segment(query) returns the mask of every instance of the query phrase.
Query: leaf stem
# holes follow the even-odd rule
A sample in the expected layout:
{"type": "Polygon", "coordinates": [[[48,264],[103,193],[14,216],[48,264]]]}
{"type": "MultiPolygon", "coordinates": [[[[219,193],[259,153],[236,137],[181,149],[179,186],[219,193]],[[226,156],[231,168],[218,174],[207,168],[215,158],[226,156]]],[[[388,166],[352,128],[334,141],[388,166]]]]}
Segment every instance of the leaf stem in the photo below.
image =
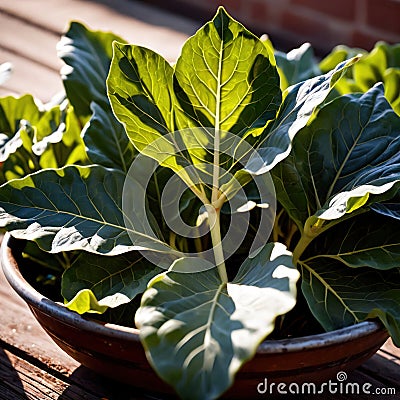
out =
{"type": "Polygon", "coordinates": [[[298,262],[300,257],[303,253],[304,251],[315,237],[314,236],[310,236],[304,233],[303,233],[293,252],[293,262],[295,266],[298,262]]]}
{"type": "Polygon", "coordinates": [[[218,269],[218,272],[223,283],[227,283],[228,281],[222,245],[220,225],[220,209],[217,209],[211,205],[206,208],[210,209],[208,211],[210,226],[210,232],[212,241],[215,260],[216,265],[218,269]]]}
{"type": "Polygon", "coordinates": [[[293,263],[296,265],[298,262],[300,257],[308,246],[312,241],[316,237],[323,231],[322,226],[325,220],[321,220],[315,216],[310,216],[306,221],[304,225],[304,229],[300,239],[295,248],[293,252],[293,263]]]}
{"type": "Polygon", "coordinates": [[[309,217],[306,221],[304,225],[304,230],[300,239],[295,248],[293,252],[293,261],[295,265],[306,248],[315,238],[327,230],[340,223],[344,221],[357,215],[362,214],[368,211],[368,208],[361,208],[340,218],[335,220],[325,220],[321,219],[314,215],[309,217]]]}
{"type": "Polygon", "coordinates": [[[220,219],[220,212],[223,202],[225,201],[224,196],[221,195],[219,187],[220,161],[220,147],[221,95],[222,65],[223,45],[223,41],[221,41],[217,80],[216,97],[215,127],[214,132],[214,144],[213,167],[213,184],[211,196],[211,203],[208,207],[209,220],[210,224],[210,231],[216,265],[221,279],[223,283],[227,283],[228,281],[222,245],[220,219]]]}

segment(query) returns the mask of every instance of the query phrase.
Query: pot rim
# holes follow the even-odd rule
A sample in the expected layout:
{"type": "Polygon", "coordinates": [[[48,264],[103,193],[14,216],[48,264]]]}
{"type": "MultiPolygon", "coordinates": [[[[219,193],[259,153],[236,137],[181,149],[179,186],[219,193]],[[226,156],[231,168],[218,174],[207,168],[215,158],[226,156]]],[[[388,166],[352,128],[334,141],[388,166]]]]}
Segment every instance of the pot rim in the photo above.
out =
{"type": "MultiPolygon", "coordinates": [[[[27,282],[19,270],[17,262],[12,254],[12,250],[16,243],[21,240],[12,236],[8,231],[4,236],[1,246],[0,257],[4,275],[11,286],[18,294],[23,299],[31,306],[50,316],[66,323],[81,330],[93,332],[108,337],[115,337],[130,341],[139,341],[139,329],[87,319],[77,313],[67,309],[60,303],[55,302],[42,295],[27,282]]],[[[307,349],[319,348],[349,341],[366,336],[380,330],[385,330],[380,322],[376,321],[364,321],[351,326],[328,332],[300,337],[286,339],[270,340],[266,339],[260,344],[257,350],[258,353],[284,353],[301,351],[307,349]]]]}

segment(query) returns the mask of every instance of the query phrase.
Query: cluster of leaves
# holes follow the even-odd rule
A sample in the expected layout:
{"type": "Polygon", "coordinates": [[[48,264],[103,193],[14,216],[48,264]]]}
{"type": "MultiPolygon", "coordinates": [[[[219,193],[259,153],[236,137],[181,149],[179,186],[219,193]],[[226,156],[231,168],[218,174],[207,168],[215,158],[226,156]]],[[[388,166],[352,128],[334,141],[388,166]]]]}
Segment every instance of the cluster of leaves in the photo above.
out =
{"type": "MultiPolygon", "coordinates": [[[[400,115],[400,44],[390,45],[384,42],[378,42],[370,52],[359,48],[351,48],[344,45],[340,45],[336,47],[324,58],[319,62],[315,56],[311,44],[306,43],[298,48],[286,53],[278,51],[275,52],[277,63],[281,73],[281,86],[284,88],[302,81],[330,71],[339,63],[356,56],[361,56],[358,62],[350,70],[349,68],[336,85],[335,89],[339,94],[358,93],[365,93],[380,81],[384,84],[385,96],[396,113],[400,115]]],[[[268,39],[264,39],[268,46],[272,46],[268,39]]]]}
{"type": "Polygon", "coordinates": [[[311,312],[327,331],[377,317],[385,324],[396,344],[400,346],[400,211],[398,206],[400,179],[400,119],[384,96],[390,91],[380,83],[356,93],[341,94],[341,85],[356,77],[357,58],[335,64],[324,74],[319,73],[327,61],[317,66],[309,56],[310,46],[304,46],[296,56],[274,52],[270,43],[257,38],[220,8],[215,17],[186,42],[174,67],[150,49],[127,44],[111,33],[91,31],[74,21],[57,48],[66,65],[63,73],[67,101],[50,107],[38,106],[30,96],[0,99],[1,158],[0,223],[16,237],[36,242],[35,251],[65,256],[62,291],[67,307],[80,313],[98,313],[127,305],[142,296],[135,318],[150,363],[164,380],[172,385],[182,398],[212,399],[221,395],[232,383],[238,368],[253,356],[260,342],[273,331],[276,318],[289,312],[296,303],[298,280],[311,312]],[[221,242],[229,219],[221,213],[229,200],[239,195],[238,185],[246,188],[245,211],[256,217],[262,199],[252,185],[255,179],[270,172],[276,189],[278,212],[270,241],[252,253],[246,240],[239,251],[245,262],[232,273],[221,242]],[[207,219],[211,230],[200,240],[183,238],[171,231],[162,214],[162,191],[175,173],[188,188],[177,202],[179,213],[193,225],[207,219]],[[128,169],[142,155],[158,164],[148,183],[141,180],[144,171],[128,169]],[[132,193],[131,206],[135,216],[128,224],[122,196],[128,179],[132,193]],[[211,241],[215,261],[187,256],[189,249],[205,250],[211,241]],[[243,143],[257,150],[257,157],[246,158],[243,143]],[[145,254],[153,252],[161,256],[156,264],[145,254]],[[144,197],[144,211],[135,203],[144,197]]]}

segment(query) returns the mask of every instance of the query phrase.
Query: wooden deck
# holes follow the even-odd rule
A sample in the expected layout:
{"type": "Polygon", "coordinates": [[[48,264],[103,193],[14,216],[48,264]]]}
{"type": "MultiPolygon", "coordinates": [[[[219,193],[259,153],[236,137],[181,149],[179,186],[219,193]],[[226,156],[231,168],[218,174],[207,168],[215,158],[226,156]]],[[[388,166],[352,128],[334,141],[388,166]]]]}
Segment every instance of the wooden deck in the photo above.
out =
{"type": "MultiPolygon", "coordinates": [[[[149,47],[161,53],[170,61],[175,60],[185,39],[197,29],[198,24],[135,1],[121,0],[112,1],[76,0],[0,0],[0,63],[11,62],[14,68],[12,76],[0,89],[0,95],[32,93],[43,101],[47,101],[63,87],[58,73],[62,63],[57,59],[55,47],[69,20],[79,19],[94,29],[111,30],[129,41],[149,47]]],[[[26,306],[11,289],[0,271],[0,399],[9,400],[36,399],[80,400],[111,399],[121,400],[153,398],[130,387],[122,386],[97,375],[79,364],[61,351],[48,337],[37,323],[26,306]]],[[[397,394],[375,396],[359,395],[360,399],[371,398],[400,399],[400,352],[389,340],[374,357],[348,376],[347,382],[370,383],[372,388],[395,389],[397,394]]],[[[321,398],[343,399],[355,396],[324,394],[321,398]]]]}

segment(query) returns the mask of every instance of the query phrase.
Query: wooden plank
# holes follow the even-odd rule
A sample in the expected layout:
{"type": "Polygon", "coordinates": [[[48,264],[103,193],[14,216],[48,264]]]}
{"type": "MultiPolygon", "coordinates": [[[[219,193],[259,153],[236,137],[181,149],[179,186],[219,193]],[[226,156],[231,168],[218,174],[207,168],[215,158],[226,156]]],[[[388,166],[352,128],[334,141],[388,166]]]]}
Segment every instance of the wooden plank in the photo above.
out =
{"type": "Polygon", "coordinates": [[[135,1],[119,0],[113,1],[111,7],[110,2],[73,0],[66,2],[57,2],[45,0],[20,0],[13,2],[6,0],[0,0],[0,62],[11,62],[14,67],[11,77],[0,89],[0,95],[31,93],[44,102],[48,101],[59,91],[63,89],[61,79],[58,72],[62,62],[58,59],[55,48],[63,32],[66,28],[70,20],[78,20],[85,23],[93,29],[112,31],[133,43],[151,48],[161,54],[170,61],[175,61],[179,54],[181,46],[189,34],[194,33],[198,25],[190,21],[156,9],[135,1]]]}
{"type": "Polygon", "coordinates": [[[90,400],[99,399],[122,399],[125,392],[130,394],[129,400],[149,399],[149,397],[137,389],[117,383],[99,375],[78,363],[61,350],[54,344],[34,318],[26,304],[18,297],[5,280],[4,274],[0,270],[0,302],[2,309],[0,316],[0,399],[4,400],[43,399],[47,400],[51,399],[76,400],[86,399],[90,400]]]}
{"type": "Polygon", "coordinates": [[[136,1],[129,0],[99,1],[93,1],[71,0],[67,1],[29,0],[20,0],[11,2],[7,0],[0,0],[0,11],[20,18],[27,23],[31,23],[48,31],[62,33],[70,20],[78,20],[87,24],[93,29],[110,30],[136,44],[147,46],[159,52],[171,61],[175,61],[180,52],[180,47],[189,34],[193,34],[199,25],[198,23],[155,8],[136,1]]]}
{"type": "Polygon", "coordinates": [[[400,366],[400,348],[395,346],[390,338],[382,347],[380,351],[379,352],[380,355],[387,358],[400,366]]]}
{"type": "Polygon", "coordinates": [[[0,314],[0,337],[2,341],[43,362],[62,373],[69,376],[80,364],[60,350],[50,339],[34,318],[25,302],[15,293],[6,280],[2,270],[0,272],[0,303],[2,306],[2,311],[0,314]]]}
{"type": "MultiPolygon", "coordinates": [[[[48,371],[44,371],[37,367],[18,357],[6,350],[0,350],[0,398],[5,398],[9,399],[13,398],[17,399],[22,398],[42,400],[58,399],[64,391],[69,385],[61,380],[49,375],[48,371]]],[[[83,391],[76,390],[77,397],[68,397],[68,399],[77,399],[82,398],[83,391]]]]}
{"type": "Polygon", "coordinates": [[[7,13],[0,13],[1,40],[0,44],[0,48],[10,53],[15,54],[55,72],[58,72],[63,62],[57,56],[56,45],[60,37],[60,35],[43,30],[7,13]]]}
{"type": "Polygon", "coordinates": [[[360,367],[360,370],[380,380],[384,385],[392,387],[396,387],[400,394],[400,364],[392,360],[396,357],[389,357],[386,353],[384,357],[381,350],[369,360],[360,367]]]}
{"type": "Polygon", "coordinates": [[[0,62],[11,62],[13,66],[12,72],[10,77],[0,88],[0,96],[12,95],[17,96],[21,95],[25,93],[29,93],[43,102],[47,102],[57,93],[64,90],[62,82],[59,73],[55,71],[33,62],[19,55],[14,54],[0,48],[0,62]]]}
{"type": "MultiPolygon", "coordinates": [[[[80,399],[93,400],[112,398],[117,392],[113,387],[117,386],[103,378],[101,384],[99,376],[86,376],[85,383],[81,380],[71,378],[67,378],[48,367],[46,364],[41,364],[37,362],[31,363],[23,358],[18,356],[7,350],[0,350],[0,399],[19,400],[19,399],[46,400],[58,399],[69,400],[82,400],[80,399]],[[90,381],[97,381],[97,386],[90,384],[90,381]],[[103,383],[108,381],[108,387],[103,383]]],[[[133,396],[129,399],[139,399],[139,397],[133,396]]],[[[87,369],[89,375],[93,373],[87,369]]]]}

